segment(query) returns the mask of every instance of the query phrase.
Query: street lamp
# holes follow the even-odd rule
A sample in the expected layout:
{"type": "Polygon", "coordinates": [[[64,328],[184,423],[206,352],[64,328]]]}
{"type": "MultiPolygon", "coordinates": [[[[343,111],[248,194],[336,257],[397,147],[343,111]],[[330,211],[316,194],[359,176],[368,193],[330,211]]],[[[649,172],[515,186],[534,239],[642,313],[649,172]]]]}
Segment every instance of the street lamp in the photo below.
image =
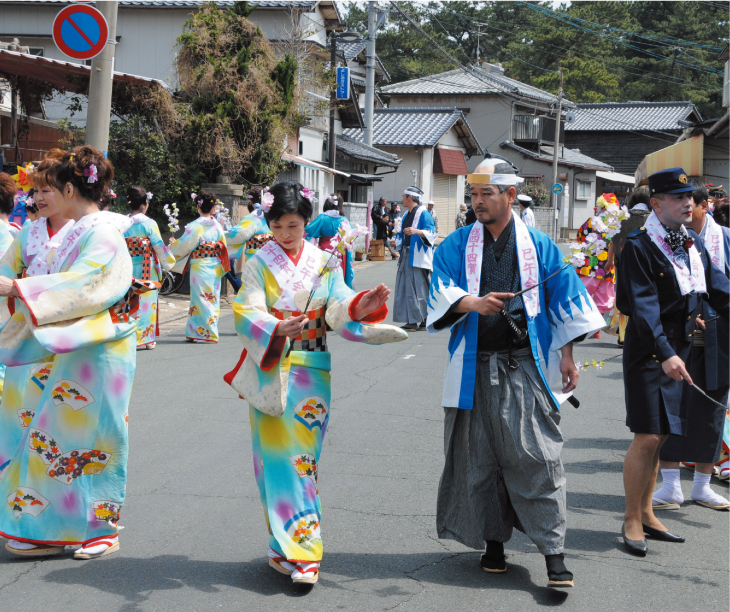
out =
{"type": "MultiPolygon", "coordinates": [[[[330,109],[329,142],[329,167],[335,169],[336,151],[335,130],[336,86],[331,93],[330,100],[331,104],[330,109]]],[[[345,32],[338,34],[332,32],[330,36],[331,66],[336,75],[336,40],[343,40],[347,42],[353,42],[360,39],[361,35],[356,32],[345,32]]]]}

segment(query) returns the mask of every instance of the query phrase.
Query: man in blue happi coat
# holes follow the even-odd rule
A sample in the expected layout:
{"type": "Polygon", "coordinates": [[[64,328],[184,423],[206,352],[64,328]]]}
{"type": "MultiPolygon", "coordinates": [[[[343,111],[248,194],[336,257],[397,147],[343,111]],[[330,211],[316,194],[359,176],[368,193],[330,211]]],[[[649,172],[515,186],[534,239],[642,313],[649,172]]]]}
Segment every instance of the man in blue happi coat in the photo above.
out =
{"type": "Polygon", "coordinates": [[[528,535],[546,558],[549,587],[573,587],[573,575],[565,567],[563,553],[566,524],[566,483],[560,455],[563,441],[559,426],[559,404],[570,396],[579,378],[572,352],[573,340],[603,328],[605,322],[573,269],[564,267],[561,251],[545,233],[525,225],[512,211],[517,185],[522,182],[510,164],[498,159],[485,159],[468,178],[477,221],[450,234],[436,251],[429,297],[428,332],[452,330],[442,404],[445,410],[445,465],[439,488],[437,507],[438,537],[454,539],[477,550],[487,546],[480,565],[487,572],[506,572],[504,544],[510,539],[514,526],[528,535]],[[547,282],[516,297],[516,292],[533,287],[557,272],[547,282]]]}

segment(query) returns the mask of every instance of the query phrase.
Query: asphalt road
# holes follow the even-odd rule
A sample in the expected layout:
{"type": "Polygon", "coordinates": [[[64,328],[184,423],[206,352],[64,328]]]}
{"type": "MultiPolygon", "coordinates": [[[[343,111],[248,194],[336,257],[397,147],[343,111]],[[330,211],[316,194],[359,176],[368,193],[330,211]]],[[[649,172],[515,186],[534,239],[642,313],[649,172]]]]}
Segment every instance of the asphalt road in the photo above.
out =
{"type": "MultiPolygon", "coordinates": [[[[630,557],[619,543],[623,507],[621,467],[630,438],[625,422],[620,358],[582,374],[577,394],[582,407],[563,406],[564,460],[568,478],[567,566],[575,573],[576,587],[568,592],[547,590],[544,560],[528,539],[517,531],[507,546],[509,572],[488,576],[479,567],[479,553],[435,536],[435,500],[443,459],[441,391],[448,336],[417,332],[407,342],[379,347],[362,346],[333,337],[333,410],[320,464],[325,554],[320,582],[311,591],[295,589],[288,578],[272,571],[266,564],[267,534],[252,470],[248,406],[220,379],[241,354],[230,309],[222,315],[220,345],[192,345],[183,343],[184,320],[166,325],[156,351],[140,352],[130,411],[130,473],[120,552],[94,561],[74,561],[71,554],[43,561],[19,560],[0,549],[0,601],[2,610],[253,610],[272,612],[280,610],[533,610],[558,606],[565,610],[651,611],[728,610],[728,515],[690,504],[661,516],[672,531],[687,536],[687,544],[651,543],[646,559],[630,557]]],[[[358,267],[357,284],[361,289],[382,282],[394,284],[395,262],[358,267]]],[[[614,339],[588,340],[576,350],[578,359],[604,359],[620,353],[614,339]]],[[[688,496],[691,475],[683,470],[683,488],[688,496]]],[[[713,485],[716,491],[727,494],[727,485],[713,485]]]]}

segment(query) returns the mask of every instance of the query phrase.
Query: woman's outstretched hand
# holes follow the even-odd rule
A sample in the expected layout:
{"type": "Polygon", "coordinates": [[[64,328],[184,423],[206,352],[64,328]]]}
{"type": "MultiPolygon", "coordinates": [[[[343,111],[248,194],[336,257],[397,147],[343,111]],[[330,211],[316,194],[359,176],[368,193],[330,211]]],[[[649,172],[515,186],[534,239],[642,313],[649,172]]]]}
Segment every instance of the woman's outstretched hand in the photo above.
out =
{"type": "Polygon", "coordinates": [[[371,290],[367,292],[360,300],[355,309],[355,319],[359,321],[366,317],[377,310],[384,305],[387,301],[390,291],[383,283],[371,290]]]}

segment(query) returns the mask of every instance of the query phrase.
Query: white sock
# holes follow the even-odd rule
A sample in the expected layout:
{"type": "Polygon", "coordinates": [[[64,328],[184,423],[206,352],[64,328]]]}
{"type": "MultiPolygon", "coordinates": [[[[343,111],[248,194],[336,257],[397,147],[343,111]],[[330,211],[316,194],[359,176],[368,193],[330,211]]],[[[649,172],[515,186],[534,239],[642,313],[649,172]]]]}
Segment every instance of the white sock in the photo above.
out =
{"type": "Polygon", "coordinates": [[[93,555],[103,552],[112,545],[118,542],[118,536],[114,536],[112,537],[104,538],[104,542],[109,542],[112,544],[102,543],[97,543],[97,541],[92,542],[88,543],[75,551],[93,555]]]}
{"type": "Polygon", "coordinates": [[[292,574],[292,578],[300,578],[303,576],[311,577],[315,575],[311,573],[304,573],[308,570],[314,568],[319,568],[320,563],[299,563],[298,567],[304,571],[301,572],[296,568],[292,574]]]}
{"type": "Polygon", "coordinates": [[[653,493],[653,497],[671,503],[684,503],[684,498],[681,487],[680,474],[680,469],[661,469],[663,483],[661,488],[653,493]]]}
{"type": "Polygon", "coordinates": [[[716,505],[724,505],[729,503],[728,500],[718,495],[711,489],[710,484],[711,474],[706,474],[696,471],[694,475],[693,488],[692,486],[691,496],[692,500],[710,502],[716,505]]]}
{"type": "MultiPolygon", "coordinates": [[[[295,565],[285,560],[283,561],[277,561],[281,566],[290,571],[295,571],[295,565]]],[[[268,553],[268,557],[272,559],[276,559],[282,557],[284,557],[269,546],[268,553]]]]}

